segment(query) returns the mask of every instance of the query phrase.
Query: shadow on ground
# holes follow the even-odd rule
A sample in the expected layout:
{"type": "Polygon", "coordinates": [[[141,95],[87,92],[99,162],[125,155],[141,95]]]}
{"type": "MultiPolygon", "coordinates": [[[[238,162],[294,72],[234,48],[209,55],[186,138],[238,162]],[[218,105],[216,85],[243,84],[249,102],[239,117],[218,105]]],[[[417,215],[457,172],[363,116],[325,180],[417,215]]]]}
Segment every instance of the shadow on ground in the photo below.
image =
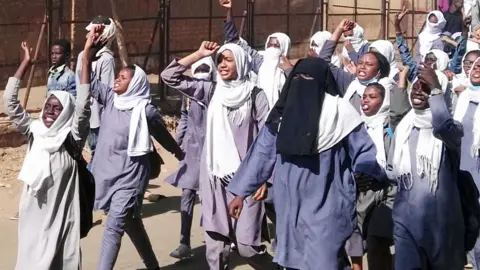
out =
{"type": "MultiPolygon", "coordinates": [[[[163,265],[160,266],[160,269],[165,270],[198,270],[209,269],[205,256],[206,252],[206,247],[203,245],[192,250],[194,255],[191,259],[179,261],[173,264],[165,266],[163,265]]],[[[246,264],[245,260],[240,257],[236,252],[232,252],[230,258],[230,262],[229,269],[233,269],[236,267],[241,266],[246,264]]],[[[143,268],[138,270],[149,270],[144,268],[143,268]]]]}

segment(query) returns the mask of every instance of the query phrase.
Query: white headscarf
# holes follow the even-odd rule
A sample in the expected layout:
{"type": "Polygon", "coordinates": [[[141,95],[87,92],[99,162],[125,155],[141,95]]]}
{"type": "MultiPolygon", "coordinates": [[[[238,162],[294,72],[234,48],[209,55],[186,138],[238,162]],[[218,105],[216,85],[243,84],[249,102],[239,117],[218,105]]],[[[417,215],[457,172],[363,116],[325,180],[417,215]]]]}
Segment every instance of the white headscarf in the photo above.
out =
{"type": "Polygon", "coordinates": [[[146,107],[150,102],[150,84],[144,71],[139,67],[135,65],[135,72],[126,92],[120,95],[114,93],[114,107],[119,110],[123,111],[127,111],[131,110],[131,115],[128,139],[128,148],[127,152],[130,157],[138,156],[142,156],[152,151],[153,147],[150,137],[146,112],[146,107]]]}
{"type": "MultiPolygon", "coordinates": [[[[358,52],[361,48],[363,46],[369,42],[364,37],[364,29],[359,25],[357,23],[353,29],[353,36],[349,36],[345,37],[344,35],[344,39],[349,40],[355,51],[358,52]]],[[[343,57],[349,59],[349,55],[347,50],[344,46],[342,53],[343,57]]]]}
{"type": "Polygon", "coordinates": [[[191,68],[192,74],[193,77],[202,80],[209,80],[216,81],[215,70],[215,64],[212,57],[204,57],[198,61],[193,64],[192,64],[191,68]],[[195,73],[197,68],[204,64],[206,65],[210,68],[208,73],[195,73]]]}
{"type": "Polygon", "coordinates": [[[268,44],[271,38],[276,38],[278,41],[280,45],[281,54],[284,56],[288,56],[291,48],[291,41],[288,35],[285,34],[280,32],[276,32],[268,36],[268,37],[265,44],[265,50],[269,49],[268,48],[268,44]]]}
{"type": "Polygon", "coordinates": [[[281,55],[287,56],[289,52],[290,48],[290,38],[286,35],[282,33],[274,33],[268,37],[266,42],[265,49],[263,56],[264,61],[263,62],[259,69],[259,72],[257,78],[257,83],[258,87],[262,89],[265,93],[269,104],[269,108],[273,108],[273,106],[278,99],[281,91],[286,80],[284,72],[279,68],[280,60],[281,55]],[[268,43],[271,38],[275,38],[279,41],[280,49],[271,47],[267,49],[268,43]]]}
{"type": "MultiPolygon", "coordinates": [[[[419,136],[416,149],[416,161],[417,173],[421,178],[425,177],[430,183],[430,189],[433,194],[437,190],[438,182],[438,175],[442,152],[443,142],[433,135],[432,117],[431,108],[424,110],[419,110],[413,109],[404,117],[395,130],[396,135],[393,163],[394,172],[398,180],[407,178],[412,180],[411,162],[410,148],[408,140],[411,133],[414,128],[419,128],[419,136]]],[[[441,72],[435,71],[442,86],[442,90],[444,93],[448,84],[448,78],[441,72]]],[[[411,87],[408,94],[411,95],[411,87]]],[[[416,82],[416,79],[411,86],[416,82]]]]}
{"type": "MultiPolygon", "coordinates": [[[[97,52],[96,56],[100,56],[101,54],[105,52],[109,53],[113,55],[113,53],[111,50],[111,46],[116,36],[116,25],[114,21],[110,18],[109,17],[110,23],[109,25],[102,24],[104,27],[103,31],[99,38],[101,40],[107,43],[106,44],[102,49],[101,49],[97,52]]],[[[91,31],[92,28],[99,25],[99,24],[90,23],[86,28],[87,31],[91,31]]]]}
{"type": "Polygon", "coordinates": [[[431,51],[432,45],[437,39],[439,39],[445,25],[446,21],[441,11],[436,10],[429,13],[426,18],[426,24],[424,29],[419,35],[419,51],[423,58],[431,51]],[[438,21],[436,24],[430,23],[428,19],[431,15],[435,15],[437,17],[438,21]]]}
{"type": "Polygon", "coordinates": [[[390,65],[390,69],[389,78],[393,80],[393,79],[399,72],[397,65],[397,62],[395,58],[395,49],[393,45],[390,41],[384,40],[377,40],[370,45],[369,49],[374,48],[385,57],[388,61],[390,65]]]}
{"type": "MultiPolygon", "coordinates": [[[[479,158],[480,142],[480,92],[476,89],[472,89],[471,82],[469,87],[461,93],[459,97],[454,115],[454,119],[460,122],[462,122],[468,108],[470,102],[477,104],[477,108],[474,115],[473,126],[473,140],[470,153],[473,158],[479,158]]],[[[475,66],[480,59],[479,57],[472,66],[472,68],[468,77],[469,83],[471,78],[471,74],[475,66]]]]}
{"type": "Polygon", "coordinates": [[[379,110],[375,115],[371,116],[366,116],[361,109],[361,114],[362,118],[365,123],[367,130],[375,145],[377,150],[377,162],[384,168],[386,168],[387,156],[386,156],[384,140],[384,126],[386,122],[389,117],[390,111],[390,92],[393,85],[391,85],[390,89],[386,88],[385,90],[383,102],[379,110]]]}
{"type": "MultiPolygon", "coordinates": [[[[450,61],[448,55],[449,54],[447,54],[441,50],[435,49],[428,51],[427,56],[429,53],[433,53],[437,59],[436,64],[436,70],[443,72],[444,71],[448,68],[449,62],[450,61]]],[[[426,57],[426,54],[423,58],[424,61],[426,57]]]]}
{"type": "Polygon", "coordinates": [[[235,44],[225,44],[218,50],[217,57],[226,50],[231,51],[234,57],[238,76],[235,80],[225,81],[218,75],[216,87],[208,108],[207,115],[206,142],[206,153],[208,170],[211,178],[216,177],[225,180],[230,180],[231,176],[236,172],[241,161],[235,143],[232,130],[230,124],[230,118],[234,125],[241,125],[248,115],[251,108],[251,94],[256,84],[249,78],[250,68],[250,59],[244,50],[239,46],[235,44]]]}
{"type": "Polygon", "coordinates": [[[33,121],[30,126],[30,131],[33,136],[33,142],[25,157],[18,179],[27,184],[29,193],[35,196],[38,191],[43,188],[48,188],[52,186],[55,179],[52,179],[52,169],[59,169],[51,167],[50,156],[61,148],[66,138],[71,131],[71,127],[73,122],[75,107],[75,100],[72,95],[64,91],[50,91],[44,104],[43,108],[50,97],[55,96],[63,106],[63,110],[51,127],[47,128],[44,124],[42,118],[45,109],[43,109],[38,120],[33,121]]]}
{"type": "MultiPolygon", "coordinates": [[[[311,37],[309,47],[310,45],[310,49],[314,49],[317,54],[321,54],[320,53],[327,40],[329,40],[332,36],[331,32],[325,31],[320,31],[318,32],[317,32],[311,37]],[[314,43],[318,46],[312,46],[312,42],[316,42],[314,43]]],[[[337,52],[335,52],[331,59],[331,63],[338,67],[342,66],[340,59],[336,53],[337,52]]]]}

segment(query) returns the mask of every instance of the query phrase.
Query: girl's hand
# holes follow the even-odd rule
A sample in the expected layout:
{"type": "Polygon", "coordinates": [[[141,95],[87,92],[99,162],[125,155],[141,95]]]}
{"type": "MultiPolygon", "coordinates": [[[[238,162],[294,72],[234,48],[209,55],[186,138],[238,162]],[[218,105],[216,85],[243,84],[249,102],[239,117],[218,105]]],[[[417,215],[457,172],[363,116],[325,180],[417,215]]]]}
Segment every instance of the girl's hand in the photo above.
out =
{"type": "Polygon", "coordinates": [[[253,196],[252,198],[256,201],[260,201],[265,199],[267,196],[267,184],[265,183],[259,188],[253,196]]]}
{"type": "Polygon", "coordinates": [[[310,48],[308,52],[308,56],[313,57],[314,57],[318,58],[319,56],[315,50],[316,49],[310,48]]]}
{"type": "Polygon", "coordinates": [[[223,7],[227,9],[231,9],[232,7],[232,0],[219,0],[219,4],[223,7]]]}
{"type": "Polygon", "coordinates": [[[21,47],[24,52],[24,56],[23,61],[28,63],[32,63],[31,55],[32,49],[25,40],[21,43],[21,47]]]}
{"type": "Polygon", "coordinates": [[[207,57],[211,56],[217,52],[219,50],[220,46],[215,42],[207,41],[203,41],[200,47],[197,52],[203,57],[207,57]]]}
{"type": "Polygon", "coordinates": [[[353,29],[355,27],[355,23],[346,19],[343,19],[338,26],[337,29],[341,29],[342,33],[346,32],[353,29]]]}
{"type": "Polygon", "coordinates": [[[293,68],[294,66],[290,61],[289,59],[282,55],[281,58],[281,62],[279,66],[283,71],[286,71],[293,68]]]}
{"type": "Polygon", "coordinates": [[[85,43],[84,50],[90,50],[96,43],[100,41],[99,38],[103,31],[104,27],[104,25],[97,25],[93,27],[92,28],[87,36],[87,39],[85,43]]]}
{"type": "Polygon", "coordinates": [[[401,12],[396,14],[395,19],[395,25],[399,25],[402,21],[406,14],[410,13],[410,12],[409,8],[408,10],[405,6],[403,7],[401,12]]]}

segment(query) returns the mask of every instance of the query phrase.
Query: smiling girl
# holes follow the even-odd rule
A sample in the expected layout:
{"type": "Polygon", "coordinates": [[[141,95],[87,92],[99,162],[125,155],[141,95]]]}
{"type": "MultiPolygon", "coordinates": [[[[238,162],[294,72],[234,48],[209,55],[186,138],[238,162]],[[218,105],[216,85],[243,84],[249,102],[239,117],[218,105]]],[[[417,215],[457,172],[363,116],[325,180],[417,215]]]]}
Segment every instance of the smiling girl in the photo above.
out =
{"type": "MultiPolygon", "coordinates": [[[[24,186],[19,206],[18,247],[16,270],[37,269],[41,270],[54,269],[80,269],[81,263],[80,240],[81,226],[80,222],[81,212],[80,206],[79,171],[78,165],[67,149],[67,142],[70,149],[75,148],[80,152],[83,147],[89,130],[90,100],[90,72],[86,72],[81,78],[76,100],[70,93],[63,91],[50,91],[40,114],[40,119],[33,120],[20,104],[18,97],[21,80],[31,63],[30,50],[27,44],[23,42],[24,59],[14,76],[10,77],[3,97],[7,113],[19,132],[27,137],[29,146],[18,179],[24,182],[24,186]]],[[[85,53],[81,62],[85,70],[89,70],[90,54],[94,41],[94,37],[98,36],[99,28],[93,28],[85,46],[85,53]]]]}

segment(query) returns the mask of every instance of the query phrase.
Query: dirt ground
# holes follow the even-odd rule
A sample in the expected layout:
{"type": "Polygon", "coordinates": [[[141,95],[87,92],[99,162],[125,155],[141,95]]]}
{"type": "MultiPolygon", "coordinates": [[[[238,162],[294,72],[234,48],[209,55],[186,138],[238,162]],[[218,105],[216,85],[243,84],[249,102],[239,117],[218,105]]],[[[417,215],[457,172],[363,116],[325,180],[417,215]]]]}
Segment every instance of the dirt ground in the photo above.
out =
{"type": "MultiPolygon", "coordinates": [[[[177,160],[162,148],[158,147],[160,153],[166,163],[159,178],[150,182],[149,191],[166,197],[154,203],[145,202],[142,213],[145,226],[162,269],[169,270],[189,270],[208,269],[205,259],[205,248],[203,240],[203,231],[199,225],[200,219],[199,204],[195,205],[194,220],[191,242],[195,255],[190,261],[178,262],[169,256],[170,252],[178,246],[180,230],[180,217],[179,210],[181,191],[163,182],[164,178],[176,170],[177,166],[177,160]]],[[[17,249],[17,221],[8,219],[17,212],[22,186],[21,182],[16,179],[22,164],[26,149],[25,139],[17,133],[7,120],[5,116],[0,114],[0,238],[2,242],[0,246],[0,270],[14,269],[17,249]]],[[[100,214],[95,214],[96,225],[86,239],[82,240],[83,269],[95,270],[98,259],[103,228],[101,224],[100,214]]],[[[130,270],[143,269],[144,267],[140,258],[129,238],[124,237],[115,269],[130,270]]],[[[28,105],[28,109],[33,117],[38,117],[38,113],[43,103],[45,95],[45,87],[37,87],[32,89],[28,105]]],[[[233,269],[238,270],[253,269],[234,253],[232,259],[233,269]]],[[[3,102],[3,91],[0,91],[1,96],[0,113],[4,113],[3,102]]],[[[22,89],[19,98],[22,102],[26,89],[22,89]]],[[[155,76],[150,76],[151,81],[156,80],[155,76]]]]}

